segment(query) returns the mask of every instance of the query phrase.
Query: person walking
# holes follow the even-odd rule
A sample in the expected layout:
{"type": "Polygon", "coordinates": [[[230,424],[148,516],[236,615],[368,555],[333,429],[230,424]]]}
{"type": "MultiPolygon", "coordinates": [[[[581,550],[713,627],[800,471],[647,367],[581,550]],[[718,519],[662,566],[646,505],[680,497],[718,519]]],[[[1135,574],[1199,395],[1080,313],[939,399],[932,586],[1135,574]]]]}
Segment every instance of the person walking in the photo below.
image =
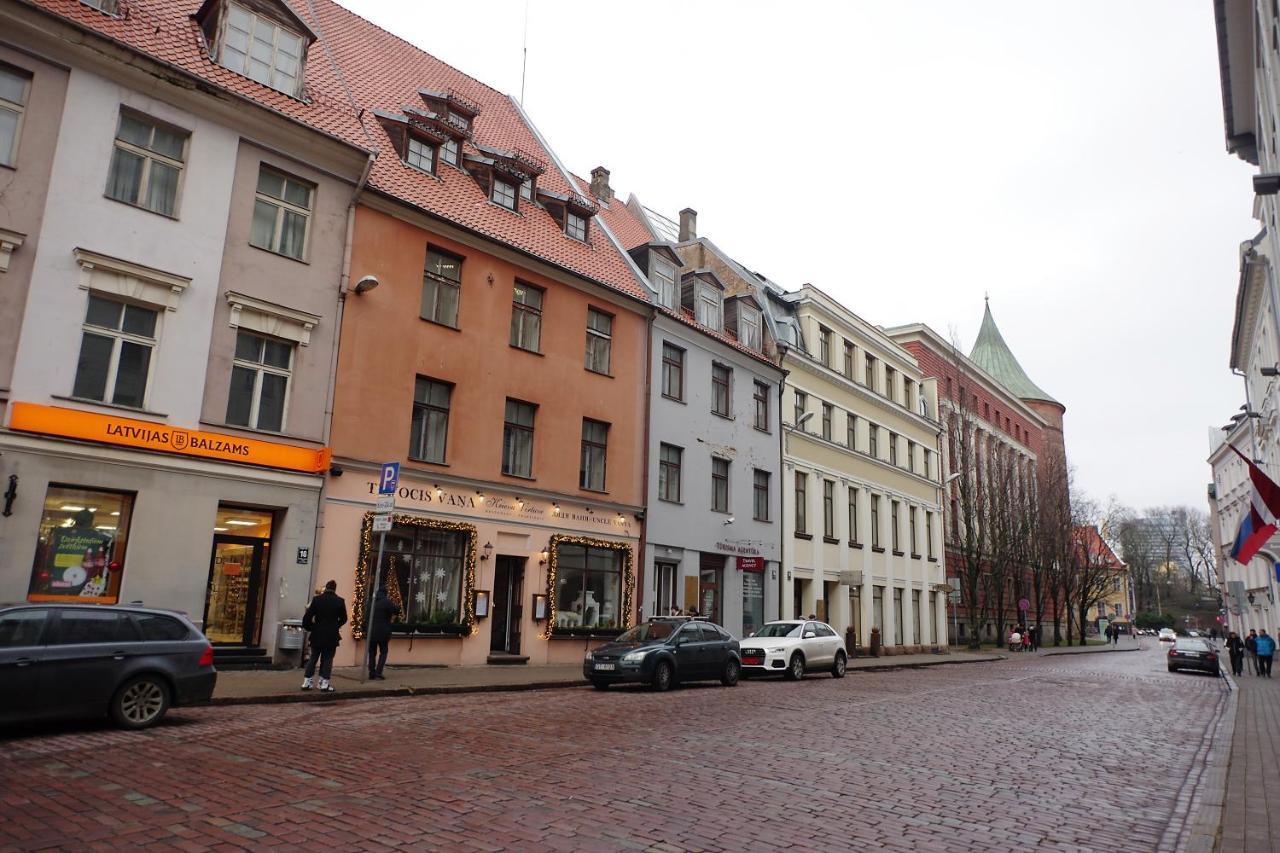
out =
{"type": "Polygon", "coordinates": [[[1276,643],[1273,637],[1268,634],[1263,628],[1256,640],[1256,653],[1259,675],[1269,678],[1271,677],[1273,658],[1276,647],[1276,643]]]}
{"type": "Polygon", "coordinates": [[[1252,628],[1244,640],[1244,646],[1252,675],[1258,675],[1258,665],[1256,653],[1257,632],[1252,628]]]}
{"type": "Polygon", "coordinates": [[[326,583],[323,593],[314,597],[303,616],[302,627],[309,632],[312,652],[307,664],[301,690],[310,690],[313,686],[313,678],[319,663],[319,680],[318,689],[323,692],[335,692],[330,682],[334,657],[340,641],[339,630],[348,620],[347,608],[344,600],[336,594],[336,581],[331,580],[326,583]]]}
{"type": "Polygon", "coordinates": [[[1237,677],[1241,677],[1243,670],[1243,663],[1245,651],[1243,642],[1235,631],[1231,631],[1228,635],[1225,644],[1228,651],[1231,664],[1232,674],[1237,677]]]}
{"type": "Polygon", "coordinates": [[[1021,632],[1022,634],[1022,650],[1029,653],[1032,649],[1031,633],[1027,628],[1023,627],[1021,632]]]}
{"type": "Polygon", "coordinates": [[[1121,637],[1121,631],[1120,626],[1117,624],[1112,626],[1113,629],[1112,634],[1112,645],[1118,646],[1120,635],[1121,637]]]}
{"type": "Polygon", "coordinates": [[[372,627],[368,652],[368,671],[370,679],[385,680],[383,673],[387,658],[391,633],[391,623],[402,609],[388,598],[385,588],[381,587],[376,592],[372,608],[372,627]]]}

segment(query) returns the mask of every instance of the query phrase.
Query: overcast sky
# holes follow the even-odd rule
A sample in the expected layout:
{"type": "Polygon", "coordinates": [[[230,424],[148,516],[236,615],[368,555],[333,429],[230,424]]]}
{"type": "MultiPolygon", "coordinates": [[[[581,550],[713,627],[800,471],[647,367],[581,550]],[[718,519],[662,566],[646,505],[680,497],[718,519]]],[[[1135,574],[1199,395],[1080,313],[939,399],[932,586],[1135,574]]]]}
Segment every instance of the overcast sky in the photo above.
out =
{"type": "MultiPolygon", "coordinates": [[[[812,281],[866,319],[885,326],[921,321],[971,347],[987,292],[1000,330],[1032,380],[1065,404],[1068,452],[1083,490],[1141,507],[1175,502],[1205,508],[1209,425],[1222,425],[1243,400],[1240,381],[1227,370],[1240,244],[1260,228],[1251,218],[1251,167],[1225,152],[1213,11],[1209,0],[1006,2],[638,2],[528,0],[526,105],[535,123],[568,167],[585,176],[597,164],[612,170],[612,187],[674,217],[686,205],[698,210],[698,233],[786,287],[812,281]]],[[[359,13],[497,89],[520,96],[525,0],[407,4],[399,0],[339,0],[359,13]]]]}

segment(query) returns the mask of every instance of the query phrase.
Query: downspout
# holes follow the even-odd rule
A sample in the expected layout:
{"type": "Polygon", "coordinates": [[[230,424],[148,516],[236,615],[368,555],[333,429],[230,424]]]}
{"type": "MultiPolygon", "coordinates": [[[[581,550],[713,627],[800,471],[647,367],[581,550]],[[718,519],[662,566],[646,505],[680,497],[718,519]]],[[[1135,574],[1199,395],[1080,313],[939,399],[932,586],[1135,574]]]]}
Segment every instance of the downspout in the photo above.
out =
{"type": "Polygon", "coordinates": [[[785,559],[786,527],[784,489],[788,488],[786,475],[784,422],[782,418],[784,390],[789,371],[782,367],[790,346],[779,339],[777,344],[781,374],[778,385],[777,425],[778,429],[779,462],[778,471],[779,475],[778,506],[779,530],[777,619],[783,619],[783,604],[787,572],[785,559]]]}
{"type": "MultiPolygon", "coordinates": [[[[325,402],[322,439],[325,447],[329,447],[332,431],[332,420],[336,390],[336,373],[339,356],[345,303],[349,282],[356,206],[363,192],[376,157],[376,151],[367,155],[366,163],[348,204],[345,239],[335,313],[335,327],[331,350],[325,402]]],[[[316,589],[322,535],[325,527],[325,506],[331,474],[326,471],[317,503],[315,534],[312,547],[311,574],[310,590],[316,589]]]]}
{"type": "Polygon", "coordinates": [[[1243,382],[1246,400],[1245,416],[1249,423],[1249,429],[1251,444],[1251,460],[1256,464],[1262,464],[1258,454],[1258,449],[1255,430],[1252,415],[1254,411],[1250,396],[1250,391],[1248,378],[1245,372],[1232,368],[1232,373],[1242,378],[1243,382]]]}
{"type": "MultiPolygon", "coordinates": [[[[650,305],[647,319],[645,354],[644,417],[644,427],[642,445],[642,492],[640,505],[647,509],[649,502],[649,451],[651,440],[651,417],[652,343],[655,330],[656,309],[650,305]]],[[[642,613],[643,590],[647,574],[647,511],[643,511],[640,518],[639,556],[636,574],[636,595],[635,602],[636,624],[639,624],[642,613]]],[[[650,615],[666,615],[654,613],[650,615]]]]}

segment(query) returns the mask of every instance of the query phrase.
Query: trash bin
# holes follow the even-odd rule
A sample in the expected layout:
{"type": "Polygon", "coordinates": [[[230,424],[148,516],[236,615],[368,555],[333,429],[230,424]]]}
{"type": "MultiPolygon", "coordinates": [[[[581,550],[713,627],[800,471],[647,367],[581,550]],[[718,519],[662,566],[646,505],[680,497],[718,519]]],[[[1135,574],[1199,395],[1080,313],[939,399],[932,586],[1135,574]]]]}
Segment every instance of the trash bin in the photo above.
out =
{"type": "Polygon", "coordinates": [[[277,649],[295,651],[300,649],[304,646],[305,633],[302,627],[302,620],[281,620],[277,649]]]}

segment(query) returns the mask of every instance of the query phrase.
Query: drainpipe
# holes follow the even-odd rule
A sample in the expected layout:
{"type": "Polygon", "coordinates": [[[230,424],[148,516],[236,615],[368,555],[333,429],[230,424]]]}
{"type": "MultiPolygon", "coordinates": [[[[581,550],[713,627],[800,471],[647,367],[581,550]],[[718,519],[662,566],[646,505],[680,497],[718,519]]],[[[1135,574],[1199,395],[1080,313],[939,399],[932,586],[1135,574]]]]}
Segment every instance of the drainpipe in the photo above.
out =
{"type": "MultiPolygon", "coordinates": [[[[646,509],[640,522],[639,552],[637,561],[635,601],[636,624],[639,624],[642,611],[643,591],[647,574],[647,522],[650,447],[651,439],[651,423],[652,345],[655,328],[656,310],[650,305],[646,326],[644,404],[645,409],[642,448],[642,492],[640,505],[646,509]]],[[[666,615],[654,613],[650,615],[666,615]]]]}
{"type": "Polygon", "coordinates": [[[1250,397],[1250,389],[1247,375],[1242,371],[1232,368],[1232,373],[1242,378],[1243,382],[1246,400],[1245,416],[1249,423],[1249,429],[1251,444],[1251,461],[1261,465],[1261,460],[1258,454],[1258,447],[1252,414],[1254,410],[1250,397]]]}
{"type": "Polygon", "coordinates": [[[783,490],[787,488],[785,473],[785,445],[784,426],[782,418],[783,404],[783,396],[789,371],[782,367],[790,347],[786,342],[779,340],[777,344],[781,374],[778,385],[777,425],[778,429],[779,461],[778,471],[779,475],[779,504],[778,599],[777,619],[783,619],[783,603],[786,580],[785,550],[787,521],[784,510],[785,503],[783,490]]]}

